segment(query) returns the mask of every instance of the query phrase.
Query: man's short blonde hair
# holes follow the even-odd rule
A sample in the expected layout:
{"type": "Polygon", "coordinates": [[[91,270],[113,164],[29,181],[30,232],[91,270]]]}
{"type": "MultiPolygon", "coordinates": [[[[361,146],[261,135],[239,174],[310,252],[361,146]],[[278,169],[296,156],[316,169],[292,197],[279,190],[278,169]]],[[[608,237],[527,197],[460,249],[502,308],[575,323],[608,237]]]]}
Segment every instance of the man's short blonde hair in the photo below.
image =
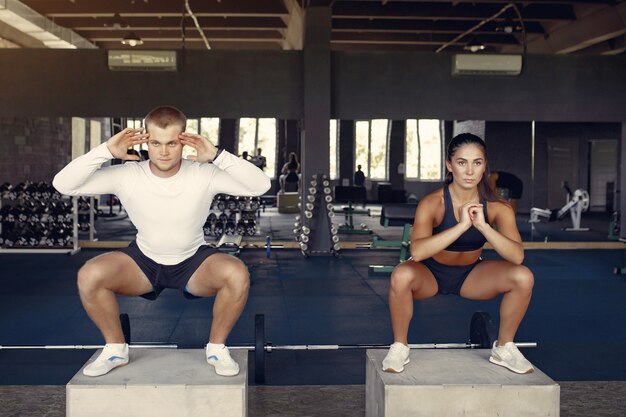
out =
{"type": "Polygon", "coordinates": [[[159,106],[150,111],[146,116],[144,120],[144,125],[146,129],[152,124],[160,128],[166,128],[171,125],[178,125],[181,127],[181,131],[185,131],[187,119],[183,112],[172,106],[159,106]]]}

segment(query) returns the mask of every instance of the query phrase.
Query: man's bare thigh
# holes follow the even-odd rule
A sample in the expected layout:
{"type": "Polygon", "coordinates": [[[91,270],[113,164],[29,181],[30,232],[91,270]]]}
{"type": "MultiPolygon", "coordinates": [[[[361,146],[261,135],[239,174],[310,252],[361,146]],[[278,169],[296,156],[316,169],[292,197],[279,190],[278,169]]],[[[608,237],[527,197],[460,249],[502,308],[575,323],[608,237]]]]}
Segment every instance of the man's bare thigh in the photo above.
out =
{"type": "Polygon", "coordinates": [[[244,263],[239,259],[223,253],[216,253],[207,257],[189,279],[187,286],[190,292],[195,295],[206,297],[213,296],[225,285],[225,281],[235,273],[240,272],[247,269],[244,263]]]}
{"type": "Polygon", "coordinates": [[[132,296],[141,295],[153,291],[153,287],[150,281],[132,258],[126,254],[121,252],[116,251],[99,255],[86,262],[85,267],[94,268],[94,273],[103,280],[104,286],[118,294],[132,296]]]}

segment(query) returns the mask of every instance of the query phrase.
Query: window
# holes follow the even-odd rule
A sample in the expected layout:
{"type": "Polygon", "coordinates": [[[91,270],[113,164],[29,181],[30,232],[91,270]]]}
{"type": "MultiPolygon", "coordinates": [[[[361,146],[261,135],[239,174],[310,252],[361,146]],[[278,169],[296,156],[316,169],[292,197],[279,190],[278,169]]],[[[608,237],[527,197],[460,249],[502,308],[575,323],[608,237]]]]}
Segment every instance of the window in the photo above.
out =
{"type": "Polygon", "coordinates": [[[406,123],[405,177],[409,179],[416,179],[422,181],[442,181],[442,162],[443,158],[442,149],[441,121],[436,119],[408,119],[406,123]]]}
{"type": "MultiPolygon", "coordinates": [[[[137,129],[139,129],[143,127],[143,118],[127,118],[126,121],[126,128],[137,129]]],[[[148,148],[147,144],[143,144],[139,145],[135,145],[131,148],[138,152],[141,150],[148,150],[148,148]]]]}
{"type": "Polygon", "coordinates": [[[330,160],[330,179],[339,179],[338,163],[339,131],[339,125],[338,120],[332,119],[330,122],[330,144],[329,148],[330,160]]]}
{"type": "Polygon", "coordinates": [[[388,159],[387,154],[390,132],[391,123],[386,119],[376,119],[369,121],[357,121],[355,132],[355,171],[357,166],[361,165],[362,170],[367,178],[374,180],[387,180],[388,164],[388,159]]]}
{"type": "Polygon", "coordinates": [[[276,154],[277,130],[277,123],[275,118],[241,118],[239,121],[238,136],[237,153],[241,155],[244,151],[247,152],[250,158],[257,156],[257,150],[261,148],[261,156],[265,157],[265,163],[264,172],[271,178],[275,178],[276,154]]]}
{"type": "MultiPolygon", "coordinates": [[[[194,119],[188,119],[187,121],[186,132],[203,135],[206,138],[213,144],[217,146],[219,143],[219,118],[206,118],[194,119]]],[[[195,149],[189,146],[184,146],[182,155],[184,159],[191,155],[196,155],[197,153],[195,149]]]]}

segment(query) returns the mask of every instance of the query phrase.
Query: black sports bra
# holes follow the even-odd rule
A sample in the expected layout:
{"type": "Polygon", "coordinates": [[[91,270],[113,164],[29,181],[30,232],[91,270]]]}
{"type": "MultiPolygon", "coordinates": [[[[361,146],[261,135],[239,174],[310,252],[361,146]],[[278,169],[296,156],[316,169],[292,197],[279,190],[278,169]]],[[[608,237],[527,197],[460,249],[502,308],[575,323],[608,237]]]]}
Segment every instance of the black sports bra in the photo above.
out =
{"type": "MultiPolygon", "coordinates": [[[[482,248],[486,241],[485,237],[474,227],[472,226],[450,245],[445,249],[449,251],[459,252],[474,251],[482,248]]],[[[443,189],[444,197],[444,217],[440,225],[433,228],[433,235],[453,227],[459,223],[454,216],[454,209],[450,193],[447,185],[445,185],[443,189]]],[[[488,221],[487,204],[486,199],[481,199],[481,204],[483,204],[484,214],[486,221],[488,221]]]]}

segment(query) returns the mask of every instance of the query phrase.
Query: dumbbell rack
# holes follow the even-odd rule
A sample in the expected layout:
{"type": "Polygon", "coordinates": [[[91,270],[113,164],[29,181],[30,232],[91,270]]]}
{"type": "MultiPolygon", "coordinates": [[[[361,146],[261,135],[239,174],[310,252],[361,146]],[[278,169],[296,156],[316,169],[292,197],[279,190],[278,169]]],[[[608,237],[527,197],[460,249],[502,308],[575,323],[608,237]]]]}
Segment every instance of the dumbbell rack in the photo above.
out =
{"type": "Polygon", "coordinates": [[[249,197],[236,197],[222,194],[215,197],[214,201],[212,202],[211,209],[204,226],[205,236],[214,236],[219,239],[222,235],[245,236],[243,235],[251,236],[257,233],[256,214],[260,207],[260,200],[249,197]],[[226,227],[228,223],[231,223],[230,227],[226,227]]]}
{"type": "Polygon", "coordinates": [[[303,203],[301,194],[299,205],[302,214],[297,216],[294,230],[295,238],[300,244],[300,248],[303,256],[318,256],[339,255],[340,247],[337,227],[331,222],[334,215],[330,185],[330,182],[327,176],[322,174],[314,174],[304,190],[305,198],[303,203]]]}
{"type": "Polygon", "coordinates": [[[95,211],[99,208],[95,205],[97,200],[94,196],[88,196],[89,202],[87,208],[81,208],[80,202],[80,198],[85,198],[84,196],[82,197],[78,197],[78,209],[73,210],[78,214],[77,218],[80,231],[86,232],[87,231],[89,232],[89,241],[97,241],[96,235],[95,222],[95,211]],[[83,230],[80,226],[82,224],[80,221],[80,216],[85,214],[89,214],[88,230],[83,230]]]}
{"type": "MultiPolygon", "coordinates": [[[[68,254],[72,255],[80,251],[78,244],[78,206],[76,197],[63,197],[57,197],[56,201],[70,201],[72,209],[71,212],[71,228],[72,232],[70,241],[71,245],[62,246],[54,245],[41,245],[44,236],[40,237],[38,241],[41,244],[31,245],[19,245],[16,247],[7,247],[3,239],[7,236],[4,224],[8,220],[4,219],[0,222],[0,237],[3,238],[0,247],[0,253],[51,254],[68,254]]],[[[6,201],[16,202],[23,208],[28,201],[32,197],[22,190],[16,191],[0,192],[0,211],[6,201]],[[10,193],[13,197],[8,197],[10,193]]],[[[42,216],[38,223],[44,226],[48,232],[52,223],[52,214],[47,213],[42,216]]],[[[28,223],[28,220],[14,219],[14,223],[13,228],[26,230],[23,224],[28,223]]],[[[48,202],[55,198],[48,198],[48,202]]]]}

